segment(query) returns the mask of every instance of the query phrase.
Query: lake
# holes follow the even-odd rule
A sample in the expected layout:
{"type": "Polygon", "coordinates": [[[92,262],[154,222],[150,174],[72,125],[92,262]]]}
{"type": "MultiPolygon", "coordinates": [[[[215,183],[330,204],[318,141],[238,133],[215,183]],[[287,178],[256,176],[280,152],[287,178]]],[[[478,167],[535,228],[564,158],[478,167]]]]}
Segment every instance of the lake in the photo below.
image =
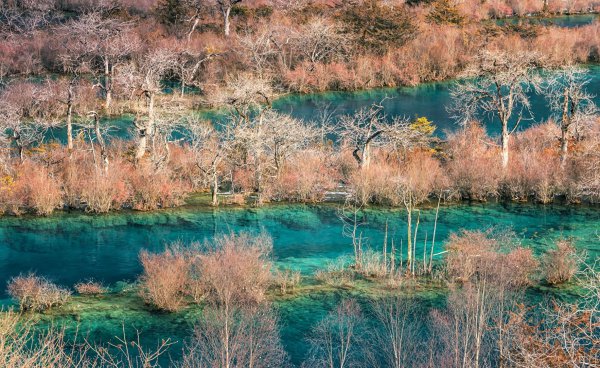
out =
{"type": "MultiPolygon", "coordinates": [[[[331,113],[333,122],[338,116],[352,114],[362,108],[367,108],[375,103],[382,103],[387,118],[402,117],[410,118],[425,117],[434,123],[438,128],[435,134],[442,138],[449,132],[455,131],[459,127],[448,112],[446,108],[452,104],[450,92],[456,81],[446,81],[444,82],[427,83],[412,87],[386,88],[352,92],[330,92],[307,94],[292,94],[286,95],[274,101],[273,108],[277,111],[288,114],[305,121],[320,121],[320,111],[326,109],[331,113]]],[[[531,110],[533,114],[533,119],[523,121],[520,125],[521,130],[546,120],[552,116],[545,98],[541,95],[531,92],[531,110]]],[[[114,137],[126,139],[131,138],[131,129],[134,116],[126,115],[109,119],[103,119],[104,123],[113,127],[109,134],[114,137]]],[[[594,95],[595,104],[600,105],[600,65],[588,66],[590,82],[587,87],[588,92],[594,95]]],[[[500,132],[500,127],[497,121],[488,116],[483,116],[482,121],[489,134],[495,135],[500,132]]],[[[227,117],[222,113],[211,111],[199,112],[205,119],[213,121],[224,121],[227,117]]],[[[64,141],[66,136],[65,128],[55,128],[49,132],[49,138],[64,141]]]]}
{"type": "MultiPolygon", "coordinates": [[[[46,218],[25,217],[21,218],[0,217],[0,284],[5,285],[11,277],[31,271],[67,287],[90,277],[120,289],[119,281],[134,281],[142,270],[137,257],[141,249],[160,251],[168,244],[175,241],[191,242],[208,240],[219,234],[246,231],[255,233],[261,231],[269,233],[274,241],[273,257],[278,267],[299,270],[307,277],[338,257],[352,254],[352,241],[343,236],[338,205],[329,204],[316,206],[292,205],[271,205],[260,208],[241,208],[233,207],[214,209],[193,207],[149,213],[124,213],[93,216],[80,213],[59,214],[46,218]]],[[[600,211],[595,207],[577,206],[514,204],[443,205],[440,210],[435,252],[443,250],[444,242],[451,233],[464,229],[482,229],[511,230],[522,242],[539,254],[560,237],[573,237],[579,249],[586,250],[590,261],[600,258],[600,211]]],[[[52,319],[46,315],[48,321],[79,328],[79,333],[87,334],[96,341],[105,341],[119,334],[124,324],[129,334],[140,331],[146,344],[153,347],[160,338],[170,337],[181,342],[191,334],[193,323],[200,313],[197,308],[174,314],[156,313],[147,308],[138,296],[125,293],[96,298],[77,299],[52,319]]],[[[276,303],[281,317],[281,328],[283,341],[294,362],[299,363],[304,357],[307,347],[305,338],[311,327],[344,297],[364,298],[343,290],[311,293],[276,303]]],[[[389,224],[389,235],[398,244],[406,235],[405,211],[381,208],[366,210],[363,231],[370,246],[379,248],[383,242],[385,223],[389,224]]],[[[435,209],[422,209],[416,255],[422,254],[425,234],[431,239],[435,215],[435,209]]],[[[418,296],[430,306],[443,301],[444,291],[433,289],[418,292],[418,296]]],[[[2,303],[6,306],[12,304],[2,289],[2,303]]],[[[181,352],[175,348],[174,357],[181,352]]]]}

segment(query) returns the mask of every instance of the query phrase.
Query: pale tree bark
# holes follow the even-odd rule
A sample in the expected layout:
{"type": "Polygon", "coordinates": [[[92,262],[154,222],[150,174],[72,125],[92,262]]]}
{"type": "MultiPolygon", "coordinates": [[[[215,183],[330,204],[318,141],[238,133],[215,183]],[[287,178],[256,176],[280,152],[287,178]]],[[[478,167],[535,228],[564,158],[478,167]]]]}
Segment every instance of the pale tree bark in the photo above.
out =
{"type": "Polygon", "coordinates": [[[582,68],[573,66],[567,66],[556,72],[550,79],[545,87],[545,94],[550,103],[550,107],[554,112],[559,123],[561,134],[559,138],[561,146],[561,164],[564,169],[568,157],[569,147],[569,140],[572,138],[571,127],[578,124],[593,121],[597,114],[597,108],[593,100],[593,96],[586,91],[586,87],[590,80],[586,70],[582,68]]]}
{"type": "Polygon", "coordinates": [[[102,163],[103,171],[105,175],[108,175],[109,167],[109,161],[106,144],[103,137],[102,132],[101,134],[100,119],[98,113],[92,112],[91,114],[94,120],[94,130],[96,137],[98,143],[100,147],[100,155],[102,163]]]}
{"type": "Polygon", "coordinates": [[[147,118],[142,122],[134,122],[138,130],[138,146],[136,152],[135,159],[138,160],[142,159],[145,155],[148,149],[149,139],[153,138],[155,125],[155,121],[154,100],[155,98],[154,93],[145,90],[143,94],[146,100],[147,110],[147,118]]]}
{"type": "Polygon", "coordinates": [[[224,33],[226,37],[230,37],[230,18],[232,7],[239,3],[243,0],[217,0],[217,4],[218,4],[223,17],[224,25],[224,33]]]}
{"type": "Polygon", "coordinates": [[[511,134],[518,128],[523,119],[532,119],[533,115],[530,109],[530,101],[529,92],[533,89],[539,90],[540,84],[540,77],[534,72],[541,62],[537,53],[529,52],[510,53],[484,50],[477,56],[472,64],[462,73],[462,77],[472,79],[466,82],[460,83],[450,92],[454,103],[449,110],[461,124],[467,124],[475,118],[490,115],[498,119],[501,127],[501,162],[504,169],[508,169],[509,161],[509,142],[511,134]]]}
{"type": "Polygon", "coordinates": [[[67,102],[66,100],[67,108],[66,118],[67,134],[67,146],[69,151],[72,151],[74,146],[73,143],[73,126],[72,122],[73,114],[74,94],[73,87],[74,89],[75,77],[69,83],[68,87],[67,102]]]}

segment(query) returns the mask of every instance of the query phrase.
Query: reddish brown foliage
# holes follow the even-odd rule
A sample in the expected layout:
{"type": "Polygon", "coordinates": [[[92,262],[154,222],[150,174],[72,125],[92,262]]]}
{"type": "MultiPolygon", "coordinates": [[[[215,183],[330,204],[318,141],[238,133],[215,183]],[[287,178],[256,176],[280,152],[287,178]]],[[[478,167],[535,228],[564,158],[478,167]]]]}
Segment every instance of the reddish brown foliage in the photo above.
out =
{"type": "Polygon", "coordinates": [[[189,276],[188,263],[183,253],[179,249],[167,249],[164,253],[158,254],[153,254],[143,251],[140,254],[140,258],[144,271],[140,279],[142,285],[141,294],[146,301],[160,309],[170,311],[177,311],[183,307],[187,281],[189,276]]]}
{"type": "Polygon", "coordinates": [[[31,274],[27,276],[20,276],[12,278],[8,285],[8,294],[19,302],[20,309],[24,311],[28,310],[40,312],[63,304],[67,302],[71,293],[67,290],[59,287],[46,279],[31,274]]]}
{"type": "Polygon", "coordinates": [[[77,292],[82,295],[97,295],[106,293],[107,289],[100,283],[96,282],[92,280],[88,280],[90,281],[81,282],[75,285],[74,287],[77,292]]]}
{"type": "Polygon", "coordinates": [[[545,280],[550,284],[554,285],[564,283],[571,280],[579,269],[579,259],[575,248],[571,240],[560,240],[556,242],[556,249],[548,250],[544,256],[542,262],[545,274],[545,280]]]}
{"type": "Polygon", "coordinates": [[[446,269],[451,279],[464,283],[476,280],[485,280],[492,283],[497,283],[511,287],[522,287],[530,284],[533,273],[538,268],[538,263],[530,249],[517,247],[507,252],[500,249],[510,244],[499,244],[503,241],[497,240],[482,232],[473,232],[465,231],[460,234],[452,234],[446,246],[448,251],[446,259],[446,269]]]}

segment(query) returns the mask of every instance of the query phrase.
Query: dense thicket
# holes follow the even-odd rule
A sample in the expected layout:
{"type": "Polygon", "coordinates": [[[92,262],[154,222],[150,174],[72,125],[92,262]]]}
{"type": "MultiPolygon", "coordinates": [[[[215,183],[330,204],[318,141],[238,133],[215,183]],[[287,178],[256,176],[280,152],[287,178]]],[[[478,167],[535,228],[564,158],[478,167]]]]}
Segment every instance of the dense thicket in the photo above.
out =
{"type": "Polygon", "coordinates": [[[504,15],[546,11],[556,13],[594,10],[595,3],[548,3],[490,2],[476,7],[470,2],[437,1],[413,3],[369,1],[353,2],[286,2],[169,0],[153,2],[51,0],[39,2],[4,1],[1,8],[0,51],[0,209],[5,213],[35,212],[44,216],[59,208],[79,208],[96,213],[125,208],[144,210],[181,205],[188,194],[207,189],[215,206],[222,199],[238,203],[251,199],[258,204],[269,200],[321,201],[340,184],[355,202],[403,205],[410,209],[441,192],[445,198],[486,200],[493,197],[548,202],[560,197],[572,201],[598,201],[600,188],[598,173],[598,125],[585,71],[571,64],[596,60],[600,41],[598,23],[576,28],[545,27],[525,24],[501,26],[483,19],[504,15]],[[431,137],[435,127],[425,119],[388,119],[378,105],[331,122],[325,111],[320,122],[303,122],[271,110],[271,102],[287,91],[370,88],[444,79],[457,76],[473,78],[454,89],[452,112],[465,127],[441,143],[431,137]],[[556,122],[518,132],[519,120],[530,118],[528,92],[543,92],[556,122]],[[133,116],[131,141],[109,140],[110,127],[102,121],[119,113],[133,116]],[[226,124],[201,121],[193,111],[200,107],[220,108],[228,115],[226,124]],[[502,130],[500,146],[473,122],[489,114],[502,130]],[[539,67],[554,68],[554,74],[537,73],[539,67]],[[57,126],[65,129],[55,136],[57,126]]]}

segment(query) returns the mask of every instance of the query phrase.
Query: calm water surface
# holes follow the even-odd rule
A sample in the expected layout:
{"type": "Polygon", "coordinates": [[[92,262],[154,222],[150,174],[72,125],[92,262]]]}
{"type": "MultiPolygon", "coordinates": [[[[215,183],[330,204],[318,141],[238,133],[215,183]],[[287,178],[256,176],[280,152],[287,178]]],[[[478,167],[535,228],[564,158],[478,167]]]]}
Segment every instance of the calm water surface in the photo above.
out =
{"type": "MultiPolygon", "coordinates": [[[[273,205],[258,209],[222,208],[217,210],[193,208],[147,213],[114,214],[99,216],[80,214],[66,214],[43,218],[0,218],[0,285],[5,285],[11,277],[31,271],[68,287],[81,280],[93,278],[114,286],[125,280],[134,280],[141,271],[137,255],[142,248],[160,252],[168,243],[175,241],[191,242],[209,240],[218,234],[243,231],[256,232],[265,231],[273,237],[274,245],[273,254],[277,266],[299,270],[306,276],[340,256],[352,254],[351,241],[344,237],[336,206],[273,205]]],[[[481,205],[454,205],[441,208],[438,225],[436,251],[441,251],[449,234],[464,229],[510,229],[527,245],[539,253],[548,248],[554,239],[573,236],[579,249],[586,249],[591,260],[600,257],[600,212],[598,208],[550,206],[485,204],[481,205]]],[[[181,351],[181,342],[191,335],[193,324],[201,312],[193,308],[177,314],[156,313],[145,307],[139,297],[126,293],[97,298],[77,299],[57,315],[41,317],[47,322],[68,325],[72,334],[77,329],[94,341],[107,341],[120,334],[124,325],[129,336],[140,330],[144,345],[155,346],[156,341],[170,337],[180,343],[172,349],[172,358],[176,359],[181,351]]],[[[312,327],[343,298],[351,296],[342,290],[335,292],[316,292],[276,303],[280,314],[282,339],[294,362],[298,363],[306,356],[307,346],[305,338],[312,327]]],[[[385,222],[389,223],[389,233],[398,245],[406,230],[403,210],[373,209],[365,212],[363,232],[371,246],[379,248],[383,240],[385,222]]],[[[422,210],[416,254],[422,254],[425,233],[431,239],[435,210],[422,210]]],[[[441,291],[420,293],[425,305],[440,303],[443,299],[441,291]]],[[[0,293],[4,306],[11,304],[2,288],[0,293]]],[[[360,294],[351,297],[365,300],[360,294]]]]}
{"type": "MultiPolygon", "coordinates": [[[[10,278],[24,272],[33,271],[66,286],[89,277],[108,283],[135,279],[141,270],[138,260],[139,251],[144,248],[159,252],[166,245],[175,241],[191,242],[209,240],[218,234],[245,231],[255,232],[264,231],[272,236],[274,243],[273,255],[278,266],[299,270],[307,276],[327,262],[352,252],[351,241],[342,235],[342,226],[336,206],[275,205],[256,209],[224,208],[216,210],[198,209],[186,209],[148,213],[115,214],[99,216],[80,214],[57,215],[49,218],[0,218],[0,285],[5,285],[10,278]]],[[[591,257],[598,257],[600,250],[600,212],[597,208],[549,206],[488,204],[484,205],[455,205],[441,208],[437,233],[438,251],[450,233],[465,229],[485,229],[489,228],[512,229],[523,242],[541,252],[552,240],[561,237],[574,237],[579,247],[587,249],[591,257]]],[[[375,209],[366,211],[363,232],[372,246],[379,248],[382,244],[386,220],[389,224],[389,234],[399,243],[406,231],[405,212],[396,210],[375,209]]],[[[422,210],[418,247],[422,245],[426,232],[431,240],[435,210],[422,210]]]]}
{"type": "MultiPolygon", "coordinates": [[[[352,114],[362,108],[366,108],[375,103],[382,103],[388,118],[401,117],[411,118],[427,116],[438,128],[435,134],[442,138],[449,132],[455,131],[459,127],[447,111],[447,106],[451,106],[450,92],[456,81],[445,82],[427,83],[414,87],[387,88],[353,92],[331,92],[308,94],[291,94],[276,100],[273,104],[274,109],[283,113],[287,113],[305,121],[320,121],[320,111],[325,109],[331,112],[334,121],[341,115],[352,114]]],[[[522,122],[519,129],[524,129],[534,124],[546,121],[551,116],[546,99],[542,96],[531,92],[531,107],[533,118],[522,122]]],[[[112,127],[110,136],[127,139],[132,137],[131,130],[133,119],[133,115],[125,115],[117,118],[105,119],[104,122],[112,127]]],[[[600,66],[594,65],[588,67],[590,82],[587,87],[588,92],[592,94],[597,105],[600,105],[600,66]]],[[[498,123],[488,116],[483,116],[482,121],[489,133],[496,136],[500,131],[498,123]]],[[[212,121],[223,121],[227,118],[221,113],[211,111],[199,113],[205,118],[212,121]]],[[[56,128],[49,132],[49,138],[63,141],[66,134],[64,128],[56,128]]]]}

